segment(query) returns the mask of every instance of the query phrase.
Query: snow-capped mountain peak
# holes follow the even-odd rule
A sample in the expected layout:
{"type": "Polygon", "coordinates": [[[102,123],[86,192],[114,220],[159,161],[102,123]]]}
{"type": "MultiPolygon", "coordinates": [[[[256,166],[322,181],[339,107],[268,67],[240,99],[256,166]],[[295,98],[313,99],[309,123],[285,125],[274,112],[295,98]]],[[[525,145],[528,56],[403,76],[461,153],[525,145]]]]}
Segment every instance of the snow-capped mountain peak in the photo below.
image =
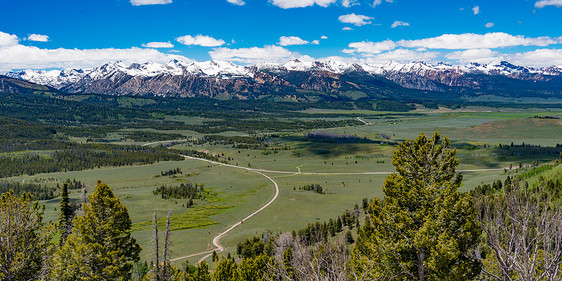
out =
{"type": "MultiPolygon", "coordinates": [[[[184,61],[175,59],[165,64],[151,62],[127,64],[121,61],[109,62],[101,66],[89,69],[41,70],[28,70],[7,73],[8,76],[73,92],[87,91],[102,92],[103,88],[116,83],[127,84],[118,90],[125,95],[129,91],[137,91],[139,87],[146,87],[146,92],[161,91],[174,91],[173,87],[180,87],[183,81],[199,78],[203,79],[212,78],[219,84],[226,80],[246,79],[248,83],[291,85],[290,76],[285,75],[295,72],[300,72],[323,79],[337,79],[344,74],[355,73],[379,76],[398,84],[403,87],[424,90],[444,91],[445,87],[464,87],[480,89],[481,83],[472,79],[469,74],[493,76],[497,75],[519,80],[538,81],[548,81],[555,77],[562,77],[562,68],[556,66],[545,68],[538,68],[519,66],[505,61],[497,60],[484,64],[474,63],[463,65],[452,65],[444,63],[434,64],[422,61],[418,61],[406,63],[392,62],[381,64],[355,64],[332,60],[317,61],[305,59],[294,59],[283,64],[261,63],[249,66],[242,66],[226,61],[184,61]],[[147,86],[151,83],[157,83],[157,87],[147,86]],[[169,83],[175,83],[172,88],[169,83]]],[[[314,87],[329,87],[330,84],[316,80],[314,87]]]]}

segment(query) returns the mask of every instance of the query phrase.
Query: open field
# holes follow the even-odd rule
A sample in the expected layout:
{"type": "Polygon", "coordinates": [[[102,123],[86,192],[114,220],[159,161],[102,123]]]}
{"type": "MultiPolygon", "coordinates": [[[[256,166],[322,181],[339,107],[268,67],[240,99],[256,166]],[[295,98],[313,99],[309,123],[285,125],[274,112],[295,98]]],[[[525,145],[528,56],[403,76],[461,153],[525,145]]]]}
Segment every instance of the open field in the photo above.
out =
{"type": "MultiPolygon", "coordinates": [[[[561,112],[424,112],[422,116],[400,115],[390,118],[376,118],[381,112],[363,111],[337,111],[341,115],[355,116],[359,114],[367,124],[351,127],[327,128],[322,131],[338,134],[352,135],[391,143],[328,143],[305,140],[302,132],[284,133],[273,136],[269,134],[258,134],[271,146],[266,149],[243,149],[224,144],[213,145],[184,142],[171,147],[180,150],[195,150],[212,154],[232,165],[257,169],[281,171],[286,173],[265,173],[279,184],[280,196],[267,208],[239,226],[219,242],[231,253],[237,244],[250,236],[259,235],[265,231],[282,232],[303,228],[308,223],[336,217],[345,209],[350,209],[364,198],[383,196],[381,188],[387,173],[393,172],[392,157],[395,142],[416,137],[422,131],[430,135],[435,130],[448,137],[456,147],[460,163],[459,170],[487,169],[485,171],[465,171],[462,190],[467,191],[479,184],[506,178],[502,168],[529,164],[534,161],[547,162],[560,157],[555,151],[534,147],[518,147],[498,149],[497,144],[508,145],[512,142],[546,146],[554,146],[561,142],[562,126],[560,119],[547,119],[531,118],[538,115],[562,117],[561,112]],[[299,187],[309,184],[320,184],[327,194],[319,194],[309,191],[298,191],[299,187]],[[285,147],[289,150],[273,150],[285,147]]],[[[90,170],[43,174],[10,178],[15,181],[31,181],[37,179],[55,179],[60,182],[68,178],[84,181],[91,193],[98,179],[107,183],[127,206],[134,224],[134,234],[143,248],[142,258],[149,261],[152,255],[150,227],[153,211],[157,211],[162,227],[168,210],[173,212],[172,227],[172,258],[213,249],[211,241],[215,236],[262,206],[271,199],[274,193],[273,183],[258,174],[237,168],[219,166],[195,160],[185,160],[138,166],[110,167],[90,170]],[[178,184],[186,181],[203,184],[210,195],[204,200],[196,200],[194,208],[185,208],[186,199],[164,199],[152,193],[155,188],[164,184],[178,184]],[[160,172],[181,167],[183,174],[178,176],[158,176],[160,172]]],[[[153,133],[180,134],[190,140],[202,138],[205,134],[179,130],[144,130],[153,133]]],[[[57,219],[58,198],[46,201],[46,218],[57,219]]],[[[196,118],[173,117],[175,121],[198,123],[203,120],[196,118]]],[[[238,136],[247,134],[239,132],[222,132],[220,136],[238,136]]],[[[124,130],[107,136],[116,141],[124,130]]],[[[70,196],[76,201],[79,197],[79,191],[73,190],[70,196]]],[[[124,144],[143,144],[126,140],[113,142],[124,144]]],[[[186,259],[192,264],[201,256],[186,259]]],[[[313,115],[320,112],[308,111],[313,115]]]]}

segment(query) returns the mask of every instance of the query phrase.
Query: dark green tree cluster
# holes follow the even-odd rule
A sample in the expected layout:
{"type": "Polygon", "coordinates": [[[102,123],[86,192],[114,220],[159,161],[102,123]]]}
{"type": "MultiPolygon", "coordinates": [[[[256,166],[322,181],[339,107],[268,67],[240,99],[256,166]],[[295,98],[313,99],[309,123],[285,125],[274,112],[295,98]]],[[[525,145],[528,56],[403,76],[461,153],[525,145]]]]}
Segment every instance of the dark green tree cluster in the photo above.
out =
{"type": "Polygon", "coordinates": [[[312,191],[319,194],[324,194],[324,191],[321,185],[317,184],[308,184],[310,185],[301,186],[298,188],[299,190],[308,191],[312,191]]]}
{"type": "Polygon", "coordinates": [[[322,223],[318,222],[314,223],[310,223],[303,229],[296,231],[295,234],[299,236],[305,244],[310,246],[319,242],[335,236],[345,230],[345,226],[349,230],[353,229],[355,226],[360,227],[359,218],[361,211],[357,208],[355,208],[350,211],[346,209],[342,214],[335,219],[331,219],[322,223]]]}
{"type": "Polygon", "coordinates": [[[263,254],[269,256],[273,256],[273,243],[276,237],[272,237],[271,235],[264,235],[264,237],[255,237],[244,240],[246,241],[240,242],[237,246],[237,254],[242,258],[254,258],[263,254]]]}
{"type": "Polygon", "coordinates": [[[273,264],[272,258],[264,254],[262,254],[252,258],[244,258],[238,263],[232,258],[223,258],[219,259],[218,263],[213,273],[213,280],[236,281],[262,281],[271,280],[272,276],[271,272],[267,265],[273,264]]]}
{"type": "Polygon", "coordinates": [[[160,176],[170,176],[178,174],[182,174],[181,168],[178,167],[178,168],[168,170],[164,171],[161,171],[160,176]]]}
{"type": "Polygon", "coordinates": [[[154,196],[160,194],[163,199],[175,198],[180,199],[204,199],[205,193],[204,189],[204,185],[202,184],[188,182],[186,183],[182,183],[179,185],[174,186],[164,185],[157,187],[153,192],[154,196]]]}
{"type": "MultiPolygon", "coordinates": [[[[503,185],[502,181],[498,180],[490,184],[485,184],[479,185],[472,190],[471,193],[473,197],[475,197],[483,195],[489,195],[497,192],[502,190],[503,186],[503,185]]],[[[508,182],[510,181],[509,179],[508,182]]]]}

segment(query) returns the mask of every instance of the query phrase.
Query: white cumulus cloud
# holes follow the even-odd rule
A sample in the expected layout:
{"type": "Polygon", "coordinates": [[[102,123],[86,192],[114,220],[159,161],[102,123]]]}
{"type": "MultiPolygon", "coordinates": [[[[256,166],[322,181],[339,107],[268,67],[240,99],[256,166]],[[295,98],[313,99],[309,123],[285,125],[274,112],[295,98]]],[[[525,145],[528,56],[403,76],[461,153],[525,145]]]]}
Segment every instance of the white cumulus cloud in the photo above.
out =
{"type": "Polygon", "coordinates": [[[187,35],[176,38],[176,41],[182,44],[187,45],[197,45],[207,47],[216,47],[221,46],[225,44],[225,41],[221,39],[216,39],[212,37],[208,36],[200,35],[193,36],[189,35],[187,35]]]}
{"type": "Polygon", "coordinates": [[[111,61],[122,61],[126,63],[143,62],[152,61],[160,63],[165,63],[175,58],[187,61],[191,61],[183,56],[171,54],[164,54],[154,49],[136,48],[136,47],[124,49],[111,48],[93,49],[68,49],[64,48],[52,49],[44,49],[33,46],[16,45],[0,47],[0,72],[3,72],[18,69],[35,69],[58,68],[89,68],[98,66],[111,61]]]}
{"type": "Polygon", "coordinates": [[[547,6],[551,6],[562,7],[562,0],[540,0],[535,3],[535,7],[538,8],[543,8],[547,6]]]}
{"type": "Polygon", "coordinates": [[[304,45],[309,43],[309,42],[300,38],[296,36],[281,36],[279,40],[279,45],[283,46],[298,45],[304,45]]]}
{"type": "Polygon", "coordinates": [[[400,21],[395,21],[391,26],[391,28],[395,28],[401,26],[410,26],[410,24],[406,22],[400,21]]]}
{"type": "Polygon", "coordinates": [[[518,65],[535,66],[551,66],[555,65],[561,67],[562,67],[562,49],[537,49],[537,50],[509,55],[508,60],[513,63],[518,65]]]}
{"type": "Polygon", "coordinates": [[[168,4],[172,3],[172,0],[130,0],[130,2],[133,6],[150,5],[159,5],[168,4]]]}
{"type": "MultiPolygon", "coordinates": [[[[383,0],[374,0],[373,5],[372,3],[372,7],[375,7],[382,4],[383,2],[383,0]]],[[[385,2],[392,3],[393,3],[393,0],[385,0],[385,2]]]]}
{"type": "Polygon", "coordinates": [[[19,43],[18,37],[15,35],[10,34],[6,33],[0,31],[0,47],[18,45],[19,43]]]}
{"type": "Polygon", "coordinates": [[[153,48],[172,48],[175,46],[169,42],[150,42],[148,43],[142,44],[142,47],[153,48]]]}
{"type": "Polygon", "coordinates": [[[332,4],[336,2],[336,0],[270,0],[270,2],[274,5],[284,9],[295,8],[300,8],[312,6],[316,4],[322,7],[327,7],[332,4]]]}
{"type": "Polygon", "coordinates": [[[245,5],[245,2],[242,0],[225,0],[228,2],[232,4],[240,6],[245,5]]]}
{"type": "Polygon", "coordinates": [[[369,24],[371,24],[371,20],[375,18],[363,15],[358,15],[354,13],[350,13],[352,14],[343,15],[338,18],[342,23],[346,23],[353,24],[356,26],[361,26],[369,24]]]}
{"type": "Polygon", "coordinates": [[[398,49],[391,51],[387,52],[364,57],[361,61],[367,63],[383,63],[396,62],[405,63],[415,61],[426,61],[430,62],[433,61],[440,56],[440,52],[432,52],[430,51],[422,52],[405,49],[398,49]]]}
{"type": "Polygon", "coordinates": [[[364,41],[360,42],[353,42],[348,45],[350,49],[346,49],[342,51],[345,53],[364,53],[377,54],[385,51],[389,51],[394,49],[398,46],[394,41],[390,40],[384,40],[386,41],[379,42],[373,43],[375,42],[368,42],[364,41]]]}
{"type": "Polygon", "coordinates": [[[321,39],[328,39],[328,37],[323,35],[322,37],[321,35],[321,39]]]}
{"type": "Polygon", "coordinates": [[[469,49],[471,50],[458,51],[449,53],[444,56],[448,59],[458,61],[464,63],[468,63],[475,62],[484,64],[488,63],[494,59],[502,59],[503,57],[499,52],[493,51],[489,49],[469,49]]]}
{"type": "Polygon", "coordinates": [[[342,29],[342,30],[347,31],[353,30],[353,28],[349,27],[345,27],[343,28],[342,29]]]}
{"type": "Polygon", "coordinates": [[[275,62],[280,63],[301,56],[299,55],[279,46],[269,45],[262,48],[258,47],[244,48],[233,49],[221,47],[209,52],[210,55],[213,60],[224,60],[244,63],[275,62]]]}
{"type": "Polygon", "coordinates": [[[359,5],[360,3],[359,4],[358,0],[342,0],[342,6],[346,7],[347,8],[348,8],[355,5],[359,5]]]}
{"type": "Polygon", "coordinates": [[[485,27],[488,28],[494,27],[495,24],[493,22],[489,22],[485,24],[485,27]]]}
{"type": "Polygon", "coordinates": [[[474,14],[474,15],[478,15],[480,12],[480,7],[478,6],[474,6],[472,9],[472,10],[474,14]]]}
{"type": "Polygon", "coordinates": [[[547,36],[531,38],[520,35],[512,35],[501,32],[493,32],[495,33],[477,34],[472,33],[458,34],[445,34],[437,37],[414,40],[402,40],[398,42],[400,46],[412,48],[419,47],[433,49],[471,49],[494,48],[517,46],[546,46],[558,43],[556,39],[547,36]]]}
{"type": "Polygon", "coordinates": [[[320,42],[319,40],[314,40],[310,42],[312,43],[311,44],[317,45],[321,43],[320,42]]]}
{"type": "Polygon", "coordinates": [[[30,34],[27,39],[27,40],[31,41],[44,42],[48,42],[49,40],[49,36],[45,35],[35,34],[30,34]]]}

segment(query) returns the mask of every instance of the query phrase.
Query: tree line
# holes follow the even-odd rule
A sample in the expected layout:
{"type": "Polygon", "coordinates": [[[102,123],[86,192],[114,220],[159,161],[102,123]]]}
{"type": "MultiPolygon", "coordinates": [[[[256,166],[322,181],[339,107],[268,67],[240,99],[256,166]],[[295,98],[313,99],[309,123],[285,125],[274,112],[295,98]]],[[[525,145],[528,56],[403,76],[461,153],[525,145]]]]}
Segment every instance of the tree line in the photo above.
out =
{"type": "Polygon", "coordinates": [[[125,166],[137,164],[150,164],[162,161],[178,161],[184,159],[175,152],[160,148],[154,148],[138,146],[122,146],[103,144],[84,144],[66,143],[59,145],[56,143],[50,143],[43,148],[49,148],[49,150],[36,153],[30,152],[24,152],[0,157],[0,177],[6,177],[24,175],[33,175],[37,173],[47,173],[65,171],[76,171],[97,168],[104,166],[125,166]]]}

